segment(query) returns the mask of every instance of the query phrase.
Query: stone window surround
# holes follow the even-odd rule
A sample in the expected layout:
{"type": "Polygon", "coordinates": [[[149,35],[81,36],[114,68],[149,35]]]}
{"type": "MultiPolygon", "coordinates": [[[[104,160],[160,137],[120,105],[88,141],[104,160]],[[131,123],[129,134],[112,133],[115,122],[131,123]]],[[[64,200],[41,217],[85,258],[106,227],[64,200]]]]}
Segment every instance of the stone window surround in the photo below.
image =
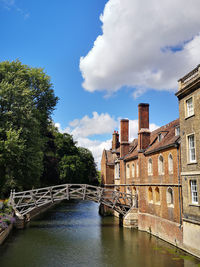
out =
{"type": "Polygon", "coordinates": [[[148,161],[148,176],[152,176],[153,174],[153,162],[152,158],[149,158],[148,161]],[[150,165],[151,165],[151,166],[150,167],[150,165]]]}
{"type": "Polygon", "coordinates": [[[116,163],[115,164],[115,179],[118,180],[120,179],[120,163],[118,162],[116,163]]]}
{"type": "Polygon", "coordinates": [[[148,201],[149,203],[153,203],[153,191],[152,187],[148,187],[148,201]]]}
{"type": "Polygon", "coordinates": [[[176,126],[175,129],[175,136],[179,136],[180,134],[180,126],[176,126]]]}
{"type": "Polygon", "coordinates": [[[154,189],[155,193],[155,204],[160,205],[161,201],[160,203],[160,191],[159,187],[157,187],[154,189]]]}
{"type": "Polygon", "coordinates": [[[191,133],[186,135],[186,141],[187,155],[187,162],[188,166],[190,164],[195,164],[197,163],[196,154],[196,143],[195,132],[191,133]],[[191,161],[190,158],[190,156],[189,152],[190,154],[189,147],[189,136],[193,136],[192,135],[194,136],[194,142],[195,156],[195,160],[191,161]]]}
{"type": "Polygon", "coordinates": [[[173,209],[174,205],[174,193],[172,188],[170,187],[168,187],[166,193],[167,206],[170,207],[172,207],[173,209]]]}
{"type": "Polygon", "coordinates": [[[130,166],[132,166],[131,170],[132,172],[132,177],[135,177],[135,164],[134,163],[130,166]]]}
{"type": "Polygon", "coordinates": [[[158,157],[158,174],[160,175],[164,175],[164,171],[165,173],[164,168],[164,158],[161,153],[158,157]],[[161,160],[162,157],[162,162],[161,160]],[[161,165],[162,163],[162,167],[161,165]]]}
{"type": "Polygon", "coordinates": [[[171,153],[169,153],[168,158],[168,168],[169,174],[173,174],[173,157],[171,153]],[[171,155],[171,159],[170,157],[171,155]]]}
{"type": "Polygon", "coordinates": [[[189,178],[188,180],[189,194],[190,205],[195,206],[199,206],[198,191],[198,184],[197,179],[193,178],[189,178]],[[192,191],[191,183],[192,181],[196,181],[196,191],[192,191]],[[193,199],[192,192],[197,192],[197,201],[193,202],[193,199]]]}
{"type": "Polygon", "coordinates": [[[194,96],[192,96],[194,95],[190,96],[184,100],[184,105],[185,115],[185,119],[187,119],[193,116],[194,116],[194,109],[195,109],[194,104],[194,96]],[[188,113],[188,105],[187,104],[190,99],[192,99],[193,110],[193,114],[192,112],[189,116],[188,113]]]}
{"type": "Polygon", "coordinates": [[[129,178],[130,178],[130,167],[129,163],[127,164],[126,165],[126,177],[129,178]]]}
{"type": "Polygon", "coordinates": [[[139,177],[139,165],[137,161],[136,166],[136,176],[139,177]]]}

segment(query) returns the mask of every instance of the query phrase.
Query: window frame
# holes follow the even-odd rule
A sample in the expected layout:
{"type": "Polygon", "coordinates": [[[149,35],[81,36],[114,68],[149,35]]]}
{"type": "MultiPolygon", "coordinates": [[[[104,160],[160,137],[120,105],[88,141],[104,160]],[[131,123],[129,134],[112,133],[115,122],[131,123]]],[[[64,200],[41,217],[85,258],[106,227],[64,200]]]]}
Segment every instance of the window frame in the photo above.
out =
{"type": "Polygon", "coordinates": [[[185,117],[186,119],[194,115],[194,98],[195,97],[192,96],[188,97],[185,101],[185,117]],[[190,110],[189,109],[188,101],[191,100],[192,100],[192,111],[190,110]]]}
{"type": "Polygon", "coordinates": [[[115,164],[115,179],[118,180],[120,179],[120,163],[118,162],[116,163],[115,164]]]}
{"type": "Polygon", "coordinates": [[[136,164],[132,163],[131,168],[132,177],[135,177],[135,165],[136,164]]]}
{"type": "Polygon", "coordinates": [[[166,194],[167,206],[172,207],[174,207],[174,193],[173,188],[169,187],[168,187],[166,191],[166,194]],[[169,201],[170,198],[171,201],[169,201]],[[171,193],[170,191],[171,189],[171,193]]]}
{"type": "Polygon", "coordinates": [[[149,158],[148,161],[148,176],[152,176],[153,174],[153,162],[152,158],[149,158]],[[150,161],[151,161],[151,162],[150,163],[150,161]]]}
{"type": "Polygon", "coordinates": [[[190,185],[190,197],[191,195],[190,199],[192,204],[194,205],[198,205],[199,201],[198,200],[198,188],[197,179],[190,179],[189,183],[190,185]],[[194,185],[192,185],[192,181],[193,182],[197,183],[194,185]],[[196,188],[196,190],[193,190],[193,188],[196,188]],[[194,199],[195,197],[196,201],[194,199]],[[195,196],[194,194],[195,192],[195,196]]]}
{"type": "Polygon", "coordinates": [[[148,201],[149,203],[153,203],[153,190],[151,186],[149,187],[148,188],[148,201]]]}
{"type": "Polygon", "coordinates": [[[130,167],[129,163],[127,164],[126,165],[126,176],[129,180],[130,176],[130,167]]]}
{"type": "Polygon", "coordinates": [[[160,175],[164,175],[165,172],[164,167],[164,158],[161,153],[158,158],[158,174],[160,175]],[[161,163],[160,157],[161,158],[161,156],[163,160],[161,163]],[[162,171],[161,168],[161,164],[162,162],[162,171]]]}
{"type": "Polygon", "coordinates": [[[155,194],[155,204],[156,204],[160,205],[161,201],[161,199],[160,190],[158,186],[156,186],[155,190],[154,188],[155,194]],[[159,198],[160,199],[157,199],[157,195],[159,198]]]}
{"type": "Polygon", "coordinates": [[[173,164],[174,166],[173,161],[173,157],[171,153],[169,153],[168,158],[168,170],[169,174],[173,174],[173,164]],[[171,156],[171,160],[170,158],[171,156]]]}
{"type": "Polygon", "coordinates": [[[136,177],[139,177],[139,165],[137,161],[136,166],[136,177]]]}
{"type": "Polygon", "coordinates": [[[190,133],[192,134],[189,134],[186,136],[187,140],[186,145],[187,143],[187,158],[188,164],[196,163],[197,162],[196,155],[196,146],[195,133],[190,133]],[[194,138],[193,143],[194,141],[194,146],[190,148],[190,143],[189,139],[192,135],[194,138]],[[195,158],[194,160],[190,157],[192,157],[191,151],[192,149],[194,150],[194,154],[195,158]]]}

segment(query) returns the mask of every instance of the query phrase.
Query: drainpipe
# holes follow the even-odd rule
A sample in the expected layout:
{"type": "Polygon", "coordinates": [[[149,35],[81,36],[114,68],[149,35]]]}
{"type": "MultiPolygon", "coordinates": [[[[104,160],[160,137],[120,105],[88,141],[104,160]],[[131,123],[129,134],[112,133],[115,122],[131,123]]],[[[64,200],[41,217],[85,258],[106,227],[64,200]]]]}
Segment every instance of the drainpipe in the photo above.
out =
{"type": "Polygon", "coordinates": [[[179,204],[180,220],[180,224],[179,228],[181,228],[182,224],[182,207],[181,203],[182,205],[181,189],[181,184],[180,175],[179,158],[180,160],[179,155],[179,145],[180,147],[179,143],[176,143],[177,153],[178,170],[178,190],[179,200],[179,204]]]}
{"type": "MultiPolygon", "coordinates": [[[[126,185],[126,163],[123,159],[124,163],[124,182],[126,185]]],[[[127,192],[126,187],[125,185],[125,194],[127,192]]]]}

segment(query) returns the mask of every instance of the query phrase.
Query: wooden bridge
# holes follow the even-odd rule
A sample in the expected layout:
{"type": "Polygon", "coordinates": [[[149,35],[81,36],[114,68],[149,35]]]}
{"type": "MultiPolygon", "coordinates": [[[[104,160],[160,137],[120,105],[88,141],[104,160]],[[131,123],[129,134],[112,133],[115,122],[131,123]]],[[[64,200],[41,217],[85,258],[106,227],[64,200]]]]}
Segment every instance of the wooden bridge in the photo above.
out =
{"type": "Polygon", "coordinates": [[[45,205],[64,200],[76,199],[89,200],[102,204],[114,210],[124,217],[133,205],[133,197],[131,194],[95,186],[84,184],[63,184],[59,185],[48,187],[25,191],[19,192],[11,191],[10,202],[15,212],[16,216],[23,217],[27,214],[36,209],[45,205]]]}

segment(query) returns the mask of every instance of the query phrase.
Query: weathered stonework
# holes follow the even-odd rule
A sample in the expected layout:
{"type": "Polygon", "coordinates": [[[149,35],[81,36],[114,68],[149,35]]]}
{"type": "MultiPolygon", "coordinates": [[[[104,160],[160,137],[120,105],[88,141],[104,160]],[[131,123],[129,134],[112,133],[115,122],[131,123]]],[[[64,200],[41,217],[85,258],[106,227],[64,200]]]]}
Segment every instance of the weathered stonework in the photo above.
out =
{"type": "Polygon", "coordinates": [[[182,183],[183,205],[183,244],[187,250],[192,251],[196,255],[200,256],[200,148],[199,150],[200,144],[200,65],[196,67],[196,68],[179,80],[179,89],[176,94],[179,100],[180,127],[181,145],[181,169],[182,183]],[[189,142],[188,136],[194,135],[194,143],[195,159],[191,162],[189,142]],[[192,194],[191,181],[196,181],[196,189],[195,204],[192,194]],[[191,101],[192,108],[188,109],[188,101],[191,101]],[[188,114],[188,110],[190,111],[188,114]]]}

